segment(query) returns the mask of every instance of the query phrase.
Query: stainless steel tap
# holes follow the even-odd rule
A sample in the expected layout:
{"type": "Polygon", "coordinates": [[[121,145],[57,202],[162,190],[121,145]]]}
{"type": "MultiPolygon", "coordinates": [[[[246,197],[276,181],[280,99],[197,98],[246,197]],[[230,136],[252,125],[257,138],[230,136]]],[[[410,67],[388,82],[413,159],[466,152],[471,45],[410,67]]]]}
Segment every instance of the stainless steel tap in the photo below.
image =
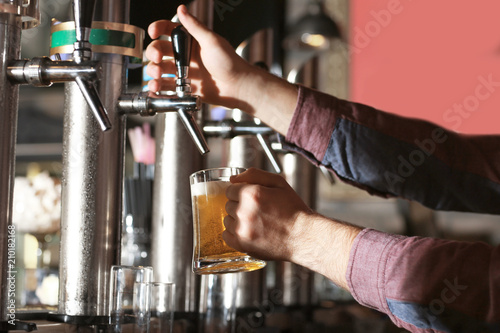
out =
{"type": "Polygon", "coordinates": [[[159,112],[177,112],[179,117],[201,154],[205,154],[210,151],[207,143],[202,131],[195,120],[194,112],[199,111],[202,103],[200,97],[191,94],[192,90],[188,76],[191,51],[192,38],[182,25],[173,29],[171,36],[177,72],[176,87],[176,96],[172,96],[158,95],[146,92],[142,92],[137,94],[125,94],[121,96],[118,104],[121,110],[127,114],[139,114],[143,116],[152,116],[159,112]]]}
{"type": "Polygon", "coordinates": [[[101,69],[98,63],[91,60],[92,54],[90,40],[91,25],[95,4],[95,0],[90,1],[74,0],[73,2],[75,21],[76,41],[74,44],[73,61],[62,61],[58,60],[54,61],[47,57],[38,57],[31,60],[14,60],[7,66],[7,75],[11,82],[15,84],[30,84],[36,86],[49,86],[54,83],[72,81],[76,82],[92,111],[102,130],[107,132],[112,126],[108,114],[100,98],[96,88],[95,83],[99,78],[101,69]]]}
{"type": "Polygon", "coordinates": [[[274,130],[268,126],[262,124],[258,118],[254,118],[253,120],[237,121],[233,119],[227,119],[220,121],[206,121],[203,127],[204,134],[209,137],[218,137],[226,139],[231,139],[238,136],[247,135],[254,135],[258,140],[272,167],[276,173],[281,173],[283,169],[279,159],[271,145],[269,138],[272,135],[276,134],[274,130]]]}

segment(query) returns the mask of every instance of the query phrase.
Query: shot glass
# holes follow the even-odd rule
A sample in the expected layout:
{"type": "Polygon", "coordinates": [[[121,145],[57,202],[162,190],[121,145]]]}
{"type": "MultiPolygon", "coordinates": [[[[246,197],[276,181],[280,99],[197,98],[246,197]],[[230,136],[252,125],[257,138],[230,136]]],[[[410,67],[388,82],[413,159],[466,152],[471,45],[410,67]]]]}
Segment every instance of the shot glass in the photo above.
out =
{"type": "Polygon", "coordinates": [[[234,333],[236,328],[236,306],[238,291],[238,286],[240,278],[243,274],[210,274],[201,276],[201,283],[200,304],[199,308],[200,314],[200,318],[199,323],[201,331],[213,333],[234,333]]]}
{"type": "Polygon", "coordinates": [[[170,333],[173,332],[175,292],[175,284],[171,283],[154,282],[150,284],[151,299],[150,302],[151,317],[150,326],[150,333],[170,333]]]}
{"type": "Polygon", "coordinates": [[[239,252],[228,246],[222,238],[222,234],[225,229],[223,222],[224,218],[227,214],[225,208],[227,200],[225,192],[227,188],[230,184],[229,180],[230,176],[239,174],[245,170],[245,168],[229,167],[202,170],[192,174],[190,177],[193,217],[194,238],[193,241],[193,271],[198,274],[214,274],[236,272],[246,272],[264,268],[267,262],[253,258],[245,253],[239,252]]]}
{"type": "Polygon", "coordinates": [[[150,296],[149,284],[152,280],[153,276],[153,271],[152,267],[147,266],[120,266],[116,265],[111,267],[110,286],[110,311],[111,323],[114,332],[134,331],[135,332],[147,332],[147,326],[143,326],[149,322],[148,317],[149,316],[150,296]]]}
{"type": "Polygon", "coordinates": [[[150,333],[151,305],[152,293],[151,288],[151,284],[147,282],[135,282],[134,287],[132,317],[131,324],[133,333],[150,333]]]}

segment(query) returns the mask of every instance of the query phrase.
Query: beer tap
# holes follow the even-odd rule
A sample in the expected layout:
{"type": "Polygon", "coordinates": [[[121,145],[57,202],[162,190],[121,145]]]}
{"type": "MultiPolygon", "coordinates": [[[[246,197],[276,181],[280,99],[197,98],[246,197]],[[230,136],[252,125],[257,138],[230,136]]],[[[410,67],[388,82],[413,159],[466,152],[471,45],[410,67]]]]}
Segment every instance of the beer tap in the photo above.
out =
{"type": "Polygon", "coordinates": [[[122,111],[128,114],[139,114],[142,116],[152,116],[159,112],[176,112],[201,154],[205,154],[209,152],[209,148],[203,133],[197,123],[194,116],[194,112],[199,111],[202,103],[200,97],[192,94],[190,80],[188,77],[191,51],[192,38],[182,25],[173,29],[171,36],[177,73],[176,86],[176,96],[168,96],[152,94],[147,92],[143,92],[136,94],[124,94],[121,96],[118,104],[122,111]]]}
{"type": "Polygon", "coordinates": [[[207,137],[217,137],[225,139],[231,139],[238,136],[247,135],[252,135],[256,137],[271,165],[276,173],[282,173],[282,167],[278,157],[270,142],[269,137],[276,134],[274,130],[268,126],[264,125],[257,117],[252,120],[240,121],[236,121],[233,119],[227,119],[220,121],[206,121],[203,127],[203,131],[207,137]]]}
{"type": "MultiPolygon", "coordinates": [[[[256,137],[273,169],[277,174],[281,173],[283,169],[279,159],[269,139],[269,138],[277,133],[271,128],[262,123],[260,119],[247,117],[248,119],[236,121],[235,119],[227,119],[220,121],[206,121],[203,128],[205,135],[212,137],[219,137],[225,139],[231,139],[238,136],[247,135],[252,135],[256,137]]],[[[269,69],[265,63],[260,61],[254,64],[268,71],[269,69]]]]}
{"type": "Polygon", "coordinates": [[[34,86],[50,86],[54,83],[73,81],[76,82],[90,107],[101,129],[104,131],[111,129],[111,124],[106,110],[100,98],[96,88],[95,83],[99,78],[101,69],[98,63],[91,60],[92,52],[89,40],[93,15],[95,4],[95,0],[74,0],[73,4],[75,23],[76,41],[74,45],[73,60],[65,61],[57,60],[53,60],[47,57],[36,57],[30,60],[25,59],[12,61],[7,67],[7,75],[10,81],[15,84],[30,84],[34,86]]]}

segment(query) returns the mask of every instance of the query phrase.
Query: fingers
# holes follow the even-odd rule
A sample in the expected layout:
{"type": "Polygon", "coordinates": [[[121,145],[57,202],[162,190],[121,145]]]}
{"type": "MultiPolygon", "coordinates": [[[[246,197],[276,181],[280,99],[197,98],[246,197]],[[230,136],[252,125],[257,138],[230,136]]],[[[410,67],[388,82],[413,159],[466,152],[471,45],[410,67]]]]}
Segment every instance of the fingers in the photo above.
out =
{"type": "Polygon", "coordinates": [[[226,211],[228,215],[229,216],[234,218],[235,216],[236,218],[236,213],[238,206],[238,202],[236,201],[228,200],[225,206],[226,211]]]}
{"type": "Polygon", "coordinates": [[[173,74],[177,71],[173,62],[169,60],[164,60],[166,61],[161,61],[160,63],[156,63],[152,62],[147,65],[146,73],[151,77],[155,79],[159,79],[163,76],[162,75],[166,73],[170,74],[171,73],[173,74]]]}
{"type": "Polygon", "coordinates": [[[166,20],[160,20],[154,22],[150,24],[148,28],[148,32],[149,36],[153,39],[156,39],[163,35],[170,35],[172,30],[177,26],[180,24],[176,23],[166,20]]]}
{"type": "Polygon", "coordinates": [[[180,5],[177,10],[177,14],[179,19],[182,24],[193,37],[201,44],[212,38],[213,34],[209,29],[196,18],[189,13],[185,5],[180,5]]]}
{"type": "Polygon", "coordinates": [[[277,174],[272,173],[264,171],[260,169],[254,168],[250,168],[243,173],[233,176],[231,176],[230,180],[232,184],[238,183],[242,183],[255,184],[264,186],[269,187],[283,187],[287,184],[283,177],[277,174]]]}
{"type": "Polygon", "coordinates": [[[234,249],[239,250],[241,251],[242,247],[240,242],[237,237],[233,234],[229,233],[226,229],[222,234],[222,237],[226,244],[230,247],[234,249]]]}
{"type": "Polygon", "coordinates": [[[175,91],[176,87],[175,82],[172,80],[155,79],[153,80],[148,81],[148,87],[149,91],[156,93],[156,92],[175,91]]]}
{"type": "Polygon", "coordinates": [[[225,229],[222,234],[222,237],[226,244],[232,248],[237,249],[241,249],[241,244],[239,239],[236,235],[236,231],[237,223],[235,219],[232,216],[228,215],[224,218],[224,221],[223,221],[225,229]]]}
{"type": "MultiPolygon", "coordinates": [[[[239,202],[240,194],[242,190],[248,184],[231,184],[226,190],[226,197],[230,200],[228,203],[232,201],[235,202],[239,202]]],[[[227,210],[227,205],[226,207],[226,212],[227,210]]]]}
{"type": "Polygon", "coordinates": [[[225,230],[234,235],[236,230],[236,220],[230,215],[226,215],[223,221],[223,222],[225,229],[225,230]]]}
{"type": "Polygon", "coordinates": [[[171,42],[164,40],[156,40],[152,42],[151,42],[146,49],[146,54],[147,59],[155,63],[161,63],[163,59],[164,56],[173,56],[173,53],[172,46],[171,42]]]}

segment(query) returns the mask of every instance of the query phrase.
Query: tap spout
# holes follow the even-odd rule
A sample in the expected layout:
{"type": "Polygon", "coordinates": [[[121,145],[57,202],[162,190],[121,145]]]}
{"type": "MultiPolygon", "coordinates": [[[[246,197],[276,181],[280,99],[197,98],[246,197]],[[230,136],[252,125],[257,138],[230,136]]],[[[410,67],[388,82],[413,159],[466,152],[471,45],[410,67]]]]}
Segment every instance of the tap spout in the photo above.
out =
{"type": "Polygon", "coordinates": [[[188,95],[180,97],[175,95],[170,96],[166,95],[158,95],[146,92],[141,92],[136,94],[123,94],[118,101],[118,105],[122,112],[126,114],[139,114],[142,116],[153,116],[160,112],[175,112],[181,109],[188,111],[196,111],[200,109],[202,103],[199,96],[192,95],[188,95]]]}
{"type": "Polygon", "coordinates": [[[194,117],[194,112],[200,110],[202,104],[199,96],[191,95],[178,96],[156,95],[152,93],[144,92],[134,94],[123,94],[118,101],[118,107],[126,114],[139,114],[142,116],[153,116],[160,112],[177,112],[181,121],[190,135],[201,154],[205,154],[209,152],[209,148],[205,138],[194,117]]]}
{"type": "Polygon", "coordinates": [[[49,86],[55,83],[61,82],[76,81],[102,130],[107,131],[112,127],[106,110],[99,96],[94,82],[98,79],[98,73],[100,69],[96,62],[88,61],[77,63],[74,61],[53,61],[49,58],[45,57],[38,57],[31,60],[17,60],[8,65],[6,73],[12,83],[19,84],[29,84],[35,86],[49,86]]]}
{"type": "Polygon", "coordinates": [[[199,151],[203,155],[207,154],[210,151],[206,140],[203,134],[194,117],[192,112],[186,110],[181,108],[177,111],[180,119],[188,132],[199,151]]]}
{"type": "Polygon", "coordinates": [[[54,83],[74,81],[76,77],[80,77],[84,79],[93,81],[97,79],[99,69],[95,62],[88,62],[77,64],[73,61],[54,61],[47,57],[38,57],[30,60],[15,60],[8,65],[6,73],[12,83],[17,84],[29,84],[35,86],[49,86],[54,83]]]}
{"type": "Polygon", "coordinates": [[[75,80],[81,91],[101,129],[103,132],[110,130],[112,126],[107,112],[101,100],[93,81],[86,80],[80,76],[76,76],[75,80]]]}

